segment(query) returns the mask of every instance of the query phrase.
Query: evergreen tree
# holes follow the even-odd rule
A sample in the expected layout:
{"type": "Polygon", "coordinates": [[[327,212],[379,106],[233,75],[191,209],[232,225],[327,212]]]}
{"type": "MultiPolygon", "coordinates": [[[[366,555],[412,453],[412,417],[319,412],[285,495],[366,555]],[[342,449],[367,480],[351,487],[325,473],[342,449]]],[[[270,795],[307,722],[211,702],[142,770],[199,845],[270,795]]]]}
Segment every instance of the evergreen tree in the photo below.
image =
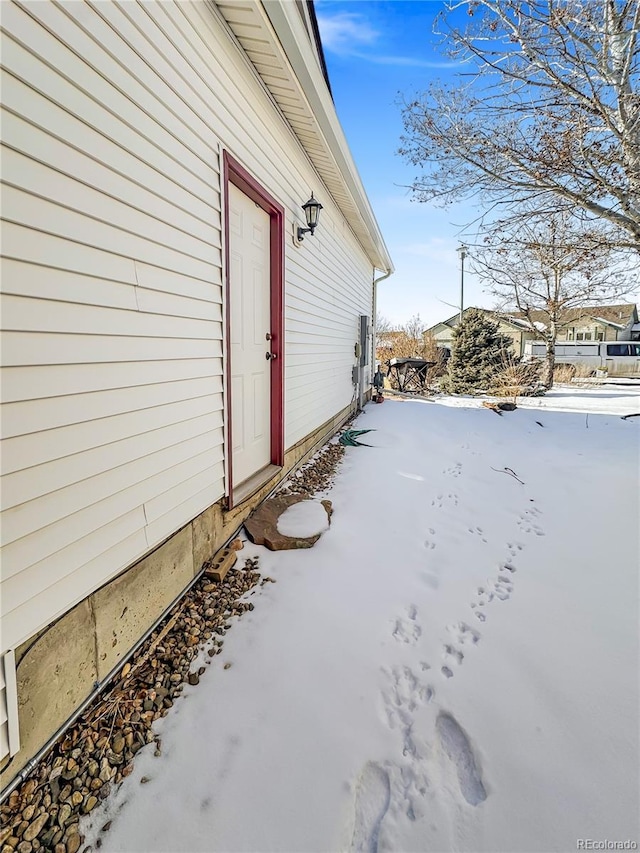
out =
{"type": "Polygon", "coordinates": [[[505,365],[512,355],[510,349],[512,342],[509,337],[500,333],[498,324],[488,319],[484,313],[476,309],[470,309],[454,329],[452,339],[452,351],[447,374],[443,379],[442,386],[447,393],[473,393],[488,389],[495,374],[505,365]]]}

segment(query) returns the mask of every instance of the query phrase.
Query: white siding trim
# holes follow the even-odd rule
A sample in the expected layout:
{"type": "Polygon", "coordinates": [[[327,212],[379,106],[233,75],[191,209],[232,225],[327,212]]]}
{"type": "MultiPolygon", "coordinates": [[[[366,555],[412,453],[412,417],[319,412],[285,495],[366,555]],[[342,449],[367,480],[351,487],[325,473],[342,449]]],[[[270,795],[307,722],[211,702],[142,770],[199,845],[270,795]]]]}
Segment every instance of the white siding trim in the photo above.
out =
{"type": "Polygon", "coordinates": [[[15,655],[13,650],[9,650],[2,655],[2,663],[0,667],[0,760],[4,759],[7,755],[12,756],[19,752],[20,746],[17,685],[15,661],[15,655]]]}

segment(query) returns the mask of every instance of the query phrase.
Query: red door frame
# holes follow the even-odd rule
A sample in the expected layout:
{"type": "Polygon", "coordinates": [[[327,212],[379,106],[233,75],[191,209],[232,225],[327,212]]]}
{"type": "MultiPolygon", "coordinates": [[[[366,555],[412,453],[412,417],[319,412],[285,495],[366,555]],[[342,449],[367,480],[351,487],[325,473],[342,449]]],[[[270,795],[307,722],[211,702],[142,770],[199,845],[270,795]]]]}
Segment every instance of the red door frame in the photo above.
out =
{"type": "Polygon", "coordinates": [[[271,342],[265,341],[265,350],[270,345],[271,350],[276,356],[270,363],[271,396],[270,417],[271,443],[271,464],[282,467],[284,463],[284,311],[283,293],[284,289],[284,209],[245,168],[224,150],[223,157],[224,200],[224,229],[226,318],[226,412],[228,429],[227,438],[228,506],[233,507],[232,415],[231,405],[230,282],[229,243],[229,218],[228,185],[232,183],[270,216],[270,286],[271,342]]]}

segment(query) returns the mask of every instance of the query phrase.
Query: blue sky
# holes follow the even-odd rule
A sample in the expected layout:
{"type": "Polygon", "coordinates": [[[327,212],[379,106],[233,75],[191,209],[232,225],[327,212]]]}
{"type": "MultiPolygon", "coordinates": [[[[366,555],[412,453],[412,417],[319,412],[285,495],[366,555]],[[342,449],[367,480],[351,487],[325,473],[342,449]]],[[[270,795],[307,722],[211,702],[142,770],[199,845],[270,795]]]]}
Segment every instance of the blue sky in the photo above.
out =
{"type": "MultiPolygon", "coordinates": [[[[459,69],[448,60],[432,31],[434,18],[445,4],[435,0],[316,0],[315,6],[337,111],[353,155],[396,268],[394,275],[379,286],[379,311],[396,325],[418,313],[426,325],[431,325],[456,313],[460,297],[460,262],[455,248],[460,244],[463,227],[475,218],[477,211],[470,207],[443,208],[412,201],[407,186],[418,173],[397,154],[402,132],[402,116],[398,100],[403,95],[408,99],[436,79],[450,79],[459,69]]],[[[492,300],[466,268],[464,304],[491,307],[492,300]]]]}

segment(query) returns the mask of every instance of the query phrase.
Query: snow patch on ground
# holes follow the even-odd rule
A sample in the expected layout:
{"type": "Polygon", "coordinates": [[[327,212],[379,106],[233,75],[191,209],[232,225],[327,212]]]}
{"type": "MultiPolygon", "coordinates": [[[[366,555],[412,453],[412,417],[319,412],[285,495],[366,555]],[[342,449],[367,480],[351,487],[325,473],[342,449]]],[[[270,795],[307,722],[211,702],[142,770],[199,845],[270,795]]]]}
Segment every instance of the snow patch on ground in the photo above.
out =
{"type": "Polygon", "coordinates": [[[475,400],[448,397],[437,402],[400,400],[367,407],[354,426],[369,429],[370,447],[348,448],[330,493],[334,511],[331,527],[311,550],[273,552],[248,544],[242,556],[259,556],[259,570],[278,581],[255,590],[255,607],[225,637],[224,652],[161,722],[163,756],[154,759],[152,747],[140,750],[132,773],[112,796],[81,822],[88,846],[102,838],[101,853],[328,851],[469,851],[565,851],[577,849],[578,840],[638,841],[639,680],[638,617],[639,418],[622,420],[620,412],[640,411],[640,397],[624,389],[569,389],[499,417],[475,400]],[[109,832],[99,833],[107,819],[114,819],[109,832]],[[577,399],[586,412],[569,410],[577,399]]]}
{"type": "Polygon", "coordinates": [[[277,530],[281,535],[299,538],[312,537],[327,530],[329,526],[327,510],[320,501],[312,500],[306,500],[292,505],[281,514],[277,523],[277,530]]]}

